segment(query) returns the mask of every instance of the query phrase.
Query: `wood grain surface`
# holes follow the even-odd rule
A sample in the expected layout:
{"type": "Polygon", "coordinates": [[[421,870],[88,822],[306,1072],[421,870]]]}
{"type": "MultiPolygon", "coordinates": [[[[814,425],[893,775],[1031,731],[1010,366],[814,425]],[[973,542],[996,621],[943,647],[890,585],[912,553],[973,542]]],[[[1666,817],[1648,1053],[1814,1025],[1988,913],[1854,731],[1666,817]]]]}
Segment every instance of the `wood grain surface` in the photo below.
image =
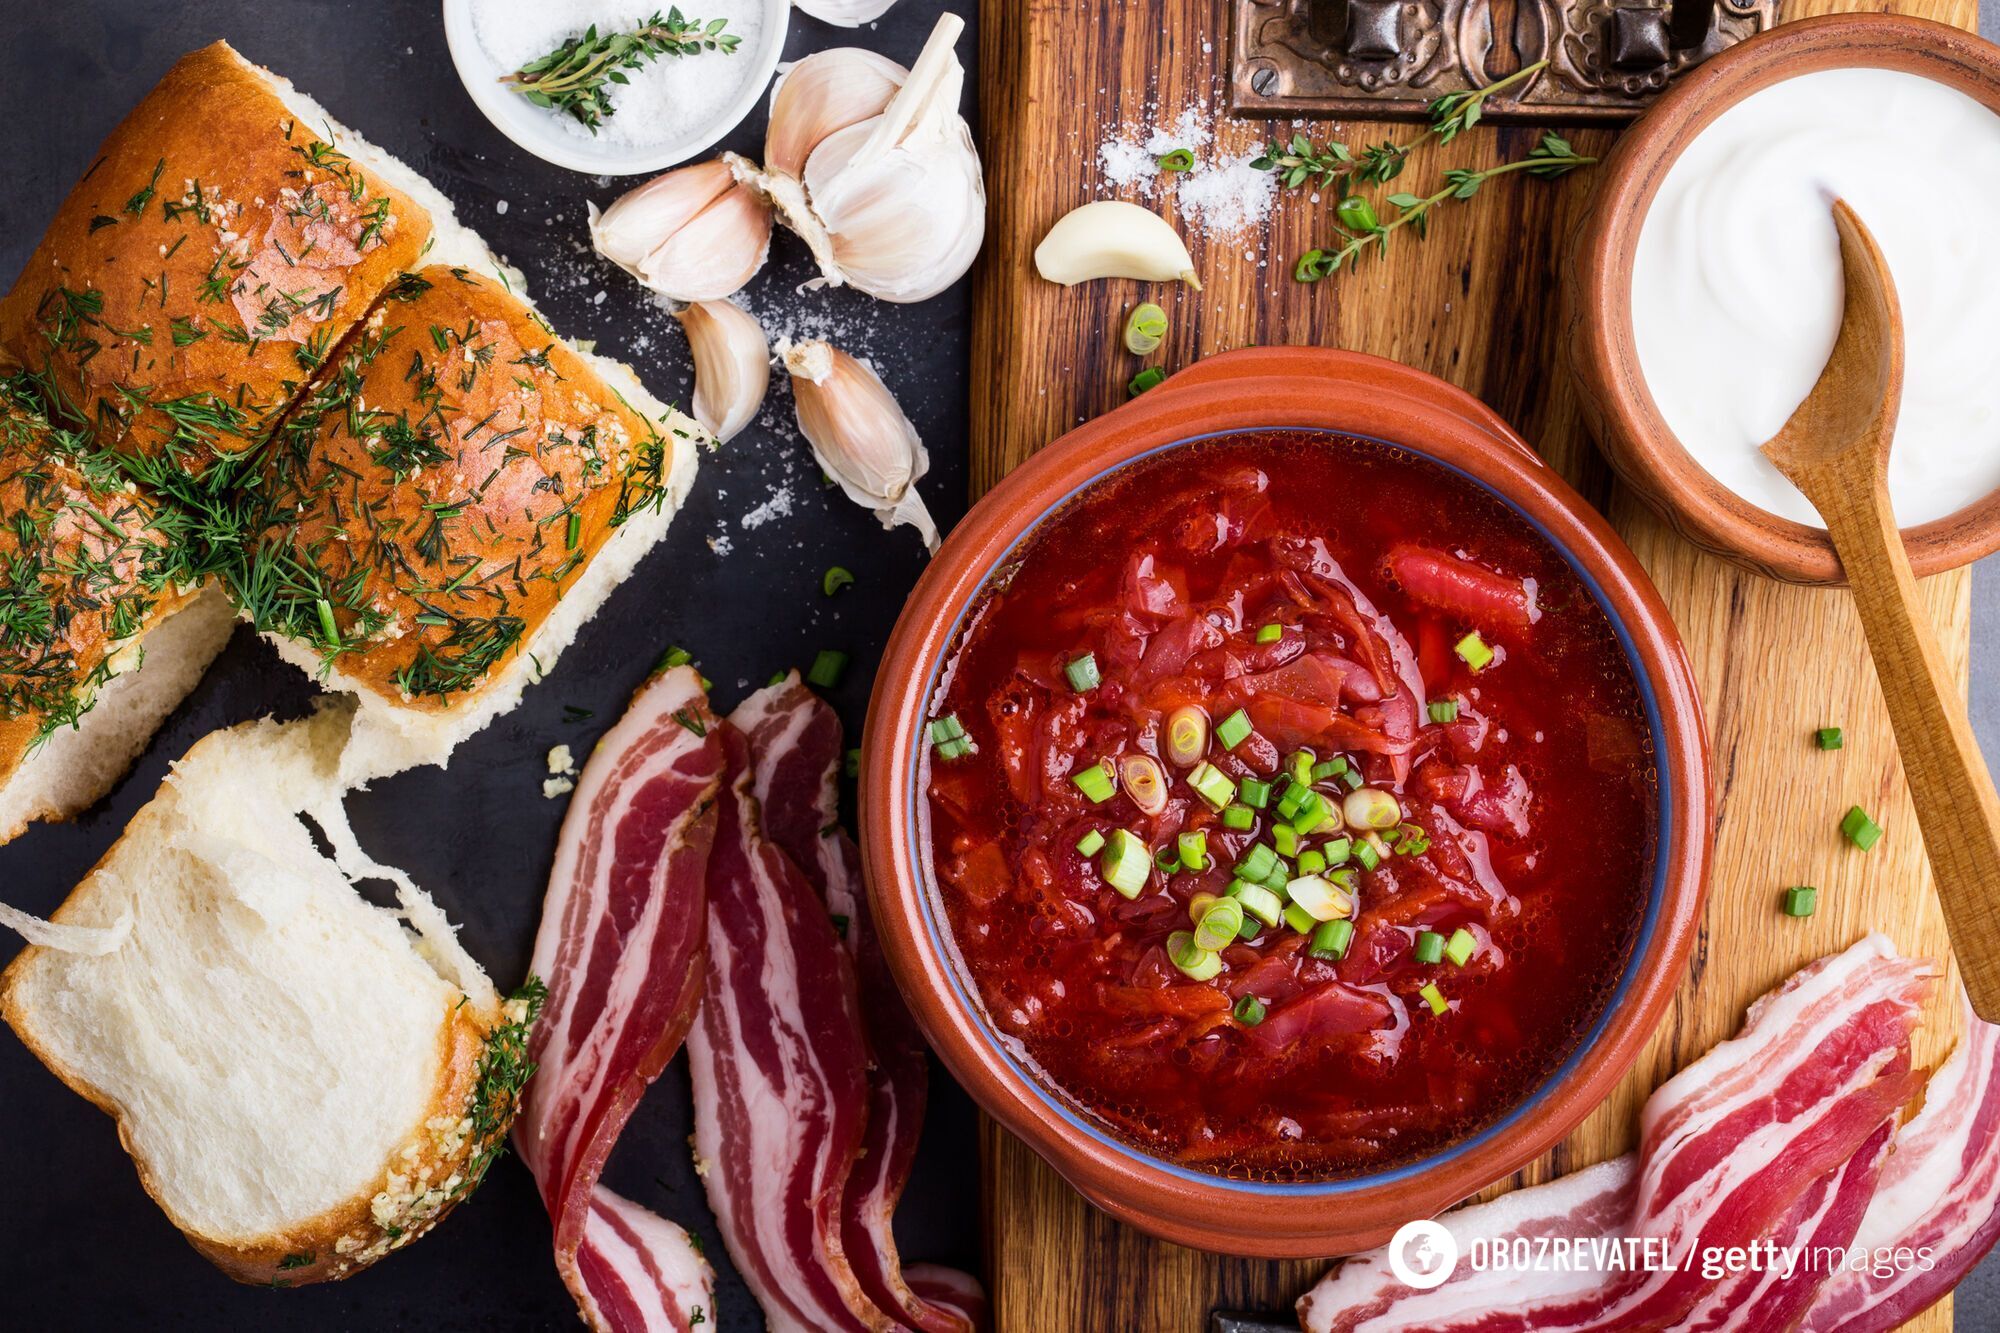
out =
{"type": "MultiPolygon", "coordinates": [[[[1249,148],[1271,127],[1223,117],[1227,8],[1204,0],[1018,0],[981,5],[981,114],[991,201],[989,242],[976,280],[972,399],[972,478],[975,494],[1071,427],[1118,404],[1140,363],[1117,345],[1124,312],[1141,299],[1166,305],[1174,326],[1156,362],[1172,369],[1226,348],[1273,343],[1336,345],[1396,358],[1463,386],[1495,406],[1619,528],[1661,589],[1683,634],[1708,710],[1719,826],[1709,908],[1685,981],[1658,1033],[1620,1088],[1553,1153],[1490,1193],[1549,1178],[1623,1152],[1634,1143],[1639,1105],[1658,1082],[1737,1028],[1746,1004],[1804,963],[1879,928],[1905,949],[1948,960],[1946,939],[1878,686],[1846,592],[1776,584],[1697,551],[1615,484],[1580,425],[1573,386],[1557,365],[1557,259],[1589,199],[1588,171],[1555,183],[1512,177],[1437,215],[1430,238],[1315,287],[1290,280],[1291,258],[1321,240],[1328,207],[1301,193],[1283,199],[1267,224],[1224,242],[1188,234],[1206,289],[1201,293],[1119,280],[1063,289],[1035,278],[1030,253],[1049,224],[1068,209],[1101,195],[1097,146],[1115,126],[1171,122],[1187,105],[1214,109],[1222,147],[1249,148]],[[1866,855],[1845,846],[1836,822],[1855,803],[1872,811],[1888,832],[1866,855]],[[1781,889],[1802,882],[1820,887],[1818,915],[1797,921],[1779,914],[1781,889]],[[1810,732],[1823,724],[1844,728],[1845,749],[1820,753],[1810,732]]],[[[1283,1310],[1326,1265],[1230,1260],[1158,1243],[1095,1212],[1023,1145],[988,1123],[982,1141],[990,1281],[1002,1333],[1194,1333],[1214,1310],[1283,1310]]],[[[1922,586],[1952,680],[1964,689],[1969,641],[1969,576],[1962,570],[1922,586]]],[[[1528,128],[1480,132],[1413,160],[1405,181],[1430,182],[1444,165],[1482,166],[1526,152],[1537,132],[1528,128]]],[[[1784,17],[1885,7],[1973,28],[1975,0],[1903,0],[1887,6],[1791,0],[1784,17]]],[[[1916,1053],[1921,1064],[1941,1059],[1958,1034],[1955,971],[1934,1001],[1916,1053]]],[[[1939,1333],[1951,1327],[1947,1300],[1909,1326],[1939,1333]]],[[[1378,127],[1313,125],[1354,142],[1380,136],[1378,127]]],[[[1572,133],[1579,152],[1601,153],[1609,131],[1572,133]]]]}

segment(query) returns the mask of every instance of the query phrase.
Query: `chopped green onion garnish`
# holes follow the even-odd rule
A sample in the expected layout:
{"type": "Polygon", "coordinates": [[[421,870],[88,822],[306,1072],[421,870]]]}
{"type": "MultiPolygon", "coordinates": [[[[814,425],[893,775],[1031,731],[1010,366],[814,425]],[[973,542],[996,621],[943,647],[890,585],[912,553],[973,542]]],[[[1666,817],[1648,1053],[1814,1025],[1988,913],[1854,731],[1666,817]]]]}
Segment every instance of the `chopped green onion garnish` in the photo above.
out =
{"type": "Polygon", "coordinates": [[[1372,843],[1364,840],[1357,842],[1352,845],[1354,859],[1366,870],[1373,871],[1379,866],[1381,856],[1372,843]]]}
{"type": "Polygon", "coordinates": [[[1448,1005],[1442,994],[1434,983],[1428,983],[1419,990],[1420,997],[1427,1003],[1434,1015],[1442,1015],[1448,1010],[1448,1005]]]}
{"type": "Polygon", "coordinates": [[[1270,871],[1261,880],[1262,885],[1276,893],[1282,893],[1286,885],[1293,877],[1292,867],[1282,858],[1278,858],[1274,862],[1270,871]]]}
{"type": "Polygon", "coordinates": [[[1335,919],[1321,924],[1313,931],[1309,945],[1309,953],[1316,958],[1339,959],[1344,957],[1350,945],[1354,932],[1352,921],[1345,919],[1335,919]]]}
{"type": "Polygon", "coordinates": [[[1166,371],[1158,367],[1148,367],[1137,374],[1128,383],[1129,396],[1136,397],[1163,383],[1167,377],[1166,371]]]}
{"type": "Polygon", "coordinates": [[[1314,779],[1313,772],[1315,764],[1315,754],[1310,750],[1300,750],[1292,755],[1288,763],[1288,768],[1293,782],[1302,786],[1310,786],[1314,779]]]}
{"type": "Polygon", "coordinates": [[[806,679],[813,685],[822,688],[831,688],[837,685],[850,659],[846,653],[833,650],[821,650],[817,654],[806,679]]]}
{"type": "Polygon", "coordinates": [[[1221,962],[1215,951],[1200,948],[1191,932],[1179,931],[1169,936],[1166,947],[1170,960],[1175,967],[1193,980],[1205,981],[1214,977],[1221,970],[1221,962]]]}
{"type": "Polygon", "coordinates": [[[1168,319],[1163,309],[1155,303],[1144,303],[1134,308],[1126,321],[1123,337],[1127,350],[1138,356],[1148,356],[1160,346],[1168,329],[1168,319]]]}
{"type": "Polygon", "coordinates": [[[1843,737],[1841,727],[1824,727],[1816,730],[1815,737],[1817,748],[1823,751],[1837,750],[1843,748],[1843,737]]]}
{"type": "Polygon", "coordinates": [[[1292,902],[1311,915],[1315,921],[1326,921],[1352,915],[1352,902],[1348,895],[1325,878],[1317,875],[1301,875],[1287,882],[1286,891],[1292,902]]]}
{"type": "Polygon", "coordinates": [[[1113,795],[1115,788],[1114,780],[1102,762],[1089,765],[1073,775],[1072,780],[1075,786],[1094,803],[1102,803],[1113,795]]]}
{"type": "Polygon", "coordinates": [[[835,566],[825,571],[822,580],[822,589],[825,596],[831,597],[839,591],[855,582],[854,576],[845,567],[835,566]]]}
{"type": "Polygon", "coordinates": [[[1240,878],[1254,882],[1261,882],[1277,864],[1277,856],[1269,846],[1259,843],[1251,846],[1235,866],[1235,874],[1240,878]]]}
{"type": "Polygon", "coordinates": [[[860,771],[861,751],[857,748],[846,750],[845,765],[846,777],[855,778],[859,776],[860,771]]]}
{"type": "Polygon", "coordinates": [[[1853,806],[1844,817],[1840,824],[1841,831],[1853,845],[1862,850],[1869,850],[1882,836],[1883,830],[1860,806],[1853,806]]]}
{"type": "Polygon", "coordinates": [[[1454,647],[1455,653],[1475,672],[1482,670],[1491,663],[1494,657],[1494,652],[1484,641],[1479,632],[1475,630],[1463,637],[1454,647]]]}
{"type": "Polygon", "coordinates": [[[1271,788],[1271,784],[1259,779],[1247,777],[1240,780],[1237,786],[1236,796],[1244,805],[1262,810],[1268,806],[1271,788]]]}
{"type": "Polygon", "coordinates": [[[1126,898],[1136,898],[1146,885],[1152,868],[1152,858],[1144,842],[1128,830],[1115,828],[1110,835],[1100,861],[1100,874],[1109,885],[1126,898]]]}
{"type": "Polygon", "coordinates": [[[1279,823],[1272,828],[1271,835],[1274,847],[1279,854],[1286,857],[1294,857],[1298,855],[1299,845],[1297,834],[1291,826],[1279,823]]]}
{"type": "Polygon", "coordinates": [[[1102,682],[1093,653],[1088,652],[1068,662],[1064,670],[1071,687],[1078,692],[1084,692],[1097,688],[1102,682]]]}
{"type": "Polygon", "coordinates": [[[1310,875],[1319,874],[1326,869],[1326,859],[1320,850],[1310,849],[1300,853],[1297,859],[1297,866],[1300,873],[1310,875]]]}
{"type": "Polygon", "coordinates": [[[1324,845],[1324,853],[1327,865],[1334,867],[1342,866],[1349,860],[1352,853],[1353,843],[1350,838],[1343,836],[1331,840],[1324,845]]]}
{"type": "Polygon", "coordinates": [[[663,655],[655,670],[655,674],[690,663],[693,659],[690,653],[682,647],[672,646],[663,655]]]}
{"type": "Polygon", "coordinates": [[[1254,940],[1265,928],[1263,924],[1253,916],[1246,915],[1238,934],[1238,938],[1245,941],[1254,940]]]}
{"type": "Polygon", "coordinates": [[[1300,934],[1310,934],[1318,924],[1318,920],[1298,904],[1290,904],[1284,909],[1283,920],[1291,929],[1300,934]]]}
{"type": "Polygon", "coordinates": [[[1215,728],[1215,739],[1226,749],[1233,749],[1248,737],[1254,728],[1244,709],[1238,709],[1225,718],[1215,728]]]}
{"type": "Polygon", "coordinates": [[[1232,881],[1227,895],[1241,902],[1244,910],[1267,926],[1276,926],[1281,918],[1284,905],[1275,893],[1261,885],[1240,880],[1232,881]]]}
{"type": "Polygon", "coordinates": [[[1230,805],[1237,793],[1236,784],[1212,765],[1204,761],[1189,772],[1186,779],[1189,785],[1217,810],[1223,810],[1230,805]]]}
{"type": "Polygon", "coordinates": [[[1297,815],[1301,807],[1305,791],[1294,785],[1288,784],[1286,793],[1277,805],[1277,813],[1280,818],[1289,820],[1297,815]]]}
{"type": "Polygon", "coordinates": [[[1105,845],[1106,839],[1101,831],[1093,829],[1087,832],[1076,844],[1076,851],[1083,856],[1088,857],[1096,855],[1105,845]]]}
{"type": "Polygon", "coordinates": [[[790,673],[785,670],[775,671],[767,680],[767,687],[773,688],[783,684],[790,673]]]}
{"type": "Polygon", "coordinates": [[[1416,962],[1424,964],[1434,964],[1440,962],[1443,956],[1445,945],[1445,937],[1435,932],[1426,930],[1419,933],[1416,938],[1413,951],[1416,962]]]}
{"type": "Polygon", "coordinates": [[[1817,889],[1810,886],[1800,886],[1786,889],[1783,899],[1783,909],[1786,915],[1800,918],[1812,916],[1816,909],[1817,889]]]}
{"type": "Polygon", "coordinates": [[[1477,939],[1467,928],[1461,927],[1455,930],[1447,942],[1444,949],[1445,956],[1456,966],[1463,967],[1477,950],[1477,939]]]}
{"type": "Polygon", "coordinates": [[[1184,173],[1192,169],[1195,164],[1194,154],[1187,148],[1177,148],[1156,157],[1156,162],[1161,170],[1173,173],[1184,173]]]}
{"type": "Polygon", "coordinates": [[[1207,864],[1206,831],[1196,831],[1179,833],[1177,840],[1178,858],[1181,865],[1190,871],[1197,872],[1204,870],[1207,864]]]}
{"type": "Polygon", "coordinates": [[[1301,837],[1308,835],[1317,829],[1331,817],[1330,808],[1323,802],[1317,802],[1309,809],[1302,809],[1292,822],[1292,828],[1301,837]]]}
{"type": "Polygon", "coordinates": [[[969,739],[962,737],[939,743],[935,747],[935,752],[939,758],[947,760],[957,760],[973,753],[973,747],[969,739]]]}
{"type": "Polygon", "coordinates": [[[331,604],[327,599],[321,598],[316,600],[316,609],[324,642],[330,645],[338,645],[341,641],[341,637],[331,604]]]}
{"type": "Polygon", "coordinates": [[[947,760],[954,760],[973,753],[973,745],[956,716],[949,714],[931,721],[929,732],[937,757],[947,760]]]}
{"type": "Polygon", "coordinates": [[[1236,939],[1244,918],[1244,909],[1241,900],[1223,897],[1207,906],[1195,928],[1193,936],[1195,944],[1204,950],[1217,951],[1227,946],[1236,939]]]}
{"type": "Polygon", "coordinates": [[[1430,840],[1426,832],[1419,826],[1412,824],[1404,824],[1396,830],[1392,850],[1397,855],[1421,855],[1430,848],[1430,840]]]}
{"type": "Polygon", "coordinates": [[[1431,722],[1439,724],[1447,724],[1455,722],[1458,717],[1459,706],[1457,700],[1447,699],[1429,703],[1427,711],[1431,722]]]}
{"type": "Polygon", "coordinates": [[[1256,642],[1260,644],[1267,644],[1279,641],[1283,633],[1283,626],[1278,623],[1269,623],[1259,628],[1256,635],[1256,642]]]}
{"type": "Polygon", "coordinates": [[[1340,781],[1350,790],[1358,789],[1363,785],[1363,780],[1358,770],[1351,767],[1339,774],[1340,781]]]}
{"type": "Polygon", "coordinates": [[[1262,1022],[1266,1015],[1266,1007],[1256,996],[1246,995],[1238,1000],[1233,1010],[1233,1014],[1237,1021],[1246,1026],[1256,1026],[1262,1022]]]}
{"type": "Polygon", "coordinates": [[[1165,874],[1171,875],[1182,869],[1177,847],[1170,845],[1164,845],[1155,851],[1153,857],[1155,865],[1165,874]]]}
{"type": "Polygon", "coordinates": [[[1233,804],[1221,811],[1221,821],[1226,828],[1239,831],[1246,831],[1254,827],[1256,817],[1254,811],[1246,805],[1233,804]]]}

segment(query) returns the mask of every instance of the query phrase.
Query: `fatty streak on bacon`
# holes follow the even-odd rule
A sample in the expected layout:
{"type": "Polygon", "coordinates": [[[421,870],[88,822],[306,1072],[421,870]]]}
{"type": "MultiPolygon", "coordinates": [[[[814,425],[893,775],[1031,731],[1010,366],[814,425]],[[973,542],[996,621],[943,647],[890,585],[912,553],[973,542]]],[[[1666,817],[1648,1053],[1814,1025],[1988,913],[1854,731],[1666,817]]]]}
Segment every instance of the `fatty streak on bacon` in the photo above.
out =
{"type": "Polygon", "coordinates": [[[709,979],[698,1022],[687,1038],[694,1094],[696,1155],[708,1198],[732,1257],[775,1333],[842,1333],[893,1328],[891,1318],[870,1303],[845,1253],[841,1222],[848,1178],[863,1140],[867,1109],[867,1050],[862,1038],[853,971],[821,899],[787,855],[763,836],[746,740],[734,725],[717,725],[726,761],[715,848],[708,867],[709,979]]]}
{"type": "Polygon", "coordinates": [[[948,1269],[926,1268],[928,1297],[901,1266],[890,1222],[914,1164],[927,1096],[928,1071],[924,1043],[894,984],[871,923],[856,845],[838,822],[838,774],[844,755],[839,717],[792,673],[783,682],[752,694],[731,714],[730,722],[744,733],[751,751],[753,788],[769,839],[784,851],[826,902],[854,965],[869,1051],[867,1120],[860,1152],[846,1185],[841,1234],[847,1258],[871,1303],[924,1333],[968,1333],[983,1322],[984,1296],[976,1280],[948,1269]]]}
{"type": "MultiPolygon", "coordinates": [[[[1915,1089],[1908,1044],[1929,979],[1923,964],[1898,957],[1879,934],[1808,967],[1751,1007],[1741,1036],[1718,1046],[1653,1093],[1642,1117],[1641,1148],[1635,1165],[1603,1167],[1585,1184],[1556,1183],[1498,1201],[1445,1218],[1463,1245],[1476,1235],[1512,1236],[1523,1219],[1544,1225],[1541,1234],[1569,1235],[1579,1212],[1589,1213],[1603,1229],[1584,1233],[1662,1240],[1676,1256],[1692,1248],[1746,1246],[1790,1222],[1820,1225],[1792,1215],[1806,1197],[1868,1150],[1879,1152],[1881,1127],[1915,1089]],[[1635,1182],[1623,1221],[1604,1221],[1624,1172],[1635,1182]]],[[[1380,1252],[1343,1266],[1300,1300],[1300,1319],[1309,1333],[1425,1327],[1432,1333],[1673,1328],[1695,1311],[1730,1326],[1733,1313],[1711,1299],[1720,1283],[1697,1266],[1659,1271],[1513,1275],[1499,1284],[1480,1274],[1424,1294],[1393,1279],[1380,1252]]],[[[1853,1203],[1856,1177],[1835,1188],[1835,1215],[1853,1203]]],[[[1777,1299],[1753,1284],[1731,1285],[1735,1300],[1777,1299]]]]}
{"type": "Polygon", "coordinates": [[[565,819],[531,966],[550,989],[529,1047],[537,1067],[513,1133],[517,1148],[534,1174],[554,1225],[557,1266],[587,1322],[601,1330],[684,1330],[713,1319],[712,1272],[683,1230],[597,1184],[604,1163],[645,1090],[677,1051],[694,1017],[702,986],[705,876],[716,827],[724,755],[696,672],[683,666],[649,681],[587,761],[565,819]]]}
{"type": "Polygon", "coordinates": [[[1830,1282],[1803,1325],[1804,1333],[1872,1333],[1896,1328],[1951,1290],[1991,1249],[2000,1233],[2000,1027],[1980,1021],[1966,1005],[1968,1036],[1928,1082],[1923,1108],[1904,1126],[1853,1243],[1871,1263],[1865,1271],[1843,1271],[1830,1282]],[[1891,1272],[1874,1271],[1876,1255],[1929,1249],[1931,1266],[1890,1263],[1891,1272]]]}

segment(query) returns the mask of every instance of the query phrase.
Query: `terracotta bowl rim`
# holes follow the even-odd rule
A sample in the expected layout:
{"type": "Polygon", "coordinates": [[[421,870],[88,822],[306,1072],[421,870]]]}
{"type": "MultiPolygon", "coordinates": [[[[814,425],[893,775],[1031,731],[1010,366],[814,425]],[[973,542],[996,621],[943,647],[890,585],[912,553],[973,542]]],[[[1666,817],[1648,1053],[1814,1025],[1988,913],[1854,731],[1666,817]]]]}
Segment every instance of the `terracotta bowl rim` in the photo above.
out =
{"type": "Polygon", "coordinates": [[[1251,372],[1255,351],[1216,358],[1135,403],[1065,436],[996,486],[946,544],[907,605],[878,675],[864,746],[863,827],[871,899],[893,970],[939,1054],[978,1102],[1108,1212],[1181,1243],[1264,1254],[1317,1255],[1378,1243],[1388,1235],[1379,1218],[1311,1220],[1296,1210],[1312,1204],[1374,1205],[1377,1213],[1408,1200],[1405,1220],[1447,1207],[1531,1160],[1576,1125],[1635,1061],[1678,981],[1704,896],[1711,827],[1705,728],[1691,673],[1664,605],[1616,534],[1486,407],[1441,381],[1361,354],[1321,352],[1314,359],[1345,374],[1350,392],[1390,374],[1423,395],[1365,390],[1458,428],[1458,442],[1413,444],[1336,424],[1301,424],[1279,410],[1268,423],[1185,430],[1175,417],[1269,380],[1209,373],[1208,367],[1232,361],[1251,372]],[[1611,622],[1639,686],[1659,776],[1655,858],[1643,922],[1615,987],[1579,1044],[1517,1104],[1476,1132],[1418,1159],[1354,1177],[1279,1183],[1231,1178],[1176,1163],[1115,1136],[1011,1044],[992,1022],[959,953],[929,864],[924,720],[967,615],[996,571],[1074,497],[1123,467],[1216,438],[1272,430],[1374,438],[1465,477],[1528,522],[1578,574],[1611,622]],[[1437,455],[1455,449],[1482,463],[1486,476],[1437,455]],[[1218,1207],[1258,1210],[1253,1223],[1201,1211],[1218,1207]],[[1549,504],[1561,537],[1529,504],[1549,504]],[[1125,427],[1105,446],[1098,439],[1113,425],[1125,427]]]}
{"type": "MultiPolygon", "coordinates": [[[[1693,542],[1785,581],[1838,586],[1846,581],[1824,530],[1778,516],[1729,491],[1702,467],[1668,427],[1640,370],[1631,314],[1631,268],[1647,212],[1658,189],[1691,138],[1744,98],[1791,77],[1836,68],[1890,68],[1918,74],[1975,97],[2000,115],[2000,48],[1965,30],[1917,16],[1886,13],[1844,13],[1788,21],[1712,57],[1676,83],[1621,137],[1604,168],[1580,231],[1568,298],[1574,304],[1576,372],[1585,394],[1601,401],[1605,422],[1599,440],[1619,474],[1693,542]]],[[[1901,529],[1917,577],[1953,570],[2000,549],[2000,487],[1945,516],[1901,529]]]]}

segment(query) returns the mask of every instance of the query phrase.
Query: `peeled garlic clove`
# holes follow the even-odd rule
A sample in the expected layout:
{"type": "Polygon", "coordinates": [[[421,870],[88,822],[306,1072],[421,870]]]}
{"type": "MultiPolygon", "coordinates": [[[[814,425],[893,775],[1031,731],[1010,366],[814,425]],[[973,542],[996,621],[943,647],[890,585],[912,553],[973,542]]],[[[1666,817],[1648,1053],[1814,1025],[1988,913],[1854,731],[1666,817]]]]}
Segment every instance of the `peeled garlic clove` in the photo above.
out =
{"type": "Polygon", "coordinates": [[[875,20],[892,8],[898,0],[794,0],[794,7],[810,16],[837,26],[852,27],[875,20]]]}
{"type": "Polygon", "coordinates": [[[931,552],[939,548],[938,532],[914,486],[928,469],[928,454],[916,430],[871,368],[821,340],[779,347],[782,360],[792,379],[799,424],[822,468],[854,502],[874,510],[886,530],[902,523],[917,527],[931,552]]]}
{"type": "Polygon", "coordinates": [[[762,328],[754,318],[733,303],[719,300],[693,303],[675,312],[689,341],[695,369],[695,385],[691,405],[695,416],[720,442],[729,440],[754,418],[765,397],[770,377],[770,350],[762,328]]]}
{"type": "Polygon", "coordinates": [[[1057,221],[1034,252],[1036,267],[1042,278],[1068,286],[1097,278],[1124,277],[1155,281],[1182,280],[1199,290],[1201,286],[1185,243],[1167,220],[1144,208],[1124,201],[1098,201],[1076,208],[1057,221]]]}
{"type": "Polygon", "coordinates": [[[811,55],[784,70],[773,90],[763,163],[768,172],[799,178],[812,151],[832,133],[882,114],[910,72],[889,58],[860,48],[835,48],[811,55]]]}
{"type": "Polygon", "coordinates": [[[717,300],[739,290],[760,269],[768,253],[772,222],[770,206],[757,192],[739,183],[728,163],[720,160],[672,171],[627,194],[600,215],[591,208],[591,231],[594,248],[652,289],[677,301],[717,300]]]}

